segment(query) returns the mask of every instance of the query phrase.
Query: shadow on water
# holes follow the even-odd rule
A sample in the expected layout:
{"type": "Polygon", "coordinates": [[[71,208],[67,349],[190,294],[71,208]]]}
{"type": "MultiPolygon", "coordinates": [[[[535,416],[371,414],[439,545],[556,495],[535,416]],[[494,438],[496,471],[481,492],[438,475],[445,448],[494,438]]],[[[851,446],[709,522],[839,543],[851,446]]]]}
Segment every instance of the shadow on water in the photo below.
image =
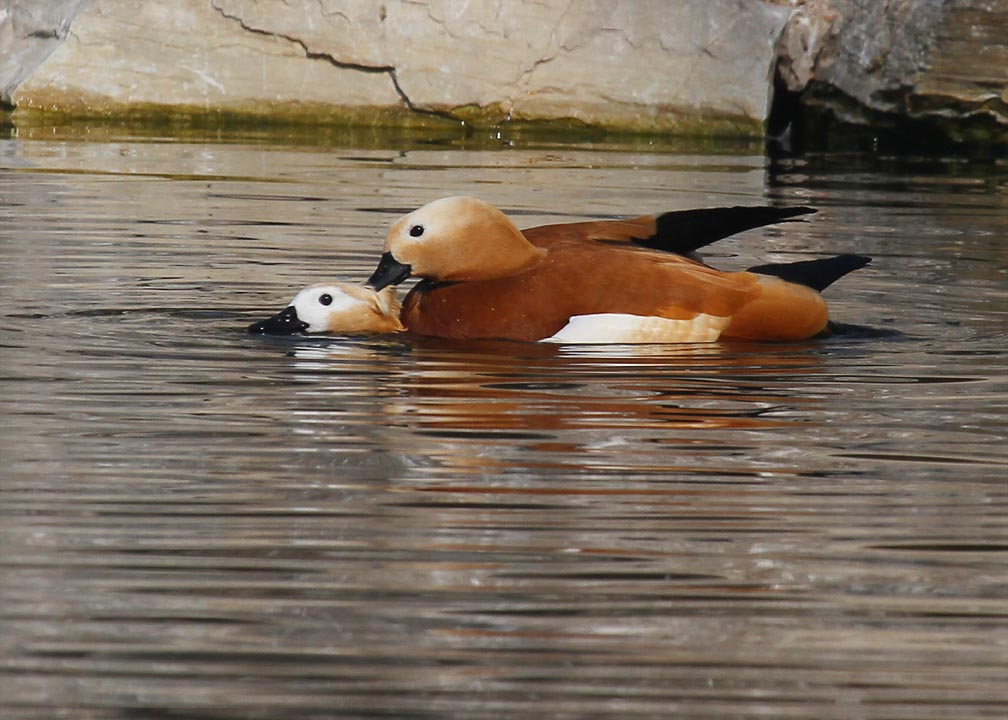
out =
{"type": "Polygon", "coordinates": [[[768,161],[752,150],[550,142],[501,148],[396,142],[365,148],[260,138],[91,136],[0,140],[0,187],[10,211],[0,221],[0,527],[0,714],[7,718],[584,717],[995,718],[1008,703],[1004,555],[1008,540],[1006,225],[1008,185],[989,167],[827,157],[768,161]],[[795,203],[821,208],[813,220],[744,234],[711,247],[710,263],[730,269],[851,251],[876,260],[826,291],[837,329],[831,337],[782,345],[562,346],[498,342],[455,343],[414,336],[257,338],[243,329],[312,280],[367,278],[389,220],[439,194],[482,194],[529,224],[725,204],[795,203]]]}

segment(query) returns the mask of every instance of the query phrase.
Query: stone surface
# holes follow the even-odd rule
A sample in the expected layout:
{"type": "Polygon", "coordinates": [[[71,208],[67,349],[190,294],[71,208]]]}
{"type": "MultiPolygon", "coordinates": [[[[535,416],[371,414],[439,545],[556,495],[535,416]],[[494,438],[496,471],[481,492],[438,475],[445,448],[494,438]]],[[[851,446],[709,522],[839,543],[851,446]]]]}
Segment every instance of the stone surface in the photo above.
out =
{"type": "Polygon", "coordinates": [[[1008,0],[877,0],[808,0],[793,14],[781,36],[779,79],[790,91],[801,93],[805,106],[828,113],[846,123],[884,129],[916,128],[955,140],[1008,140],[1008,0]]]}
{"type": "MultiPolygon", "coordinates": [[[[450,122],[495,125],[514,119],[701,134],[760,134],[773,95],[775,116],[789,102],[789,114],[882,132],[887,128],[902,136],[1008,143],[1008,0],[639,0],[623,3],[606,0],[314,0],[176,0],[166,3],[127,0],[0,0],[0,101],[16,104],[22,116],[37,111],[90,116],[160,117],[180,114],[392,125],[450,122]]],[[[781,120],[771,117],[771,135],[781,120]]]]}
{"type": "Polygon", "coordinates": [[[72,21],[87,0],[0,0],[0,103],[8,105],[12,102],[11,95],[21,82],[58,47],[66,37],[72,21]]]}
{"type": "Polygon", "coordinates": [[[769,81],[776,41],[791,10],[787,6],[754,0],[639,0],[630,4],[599,0],[485,0],[463,3],[446,0],[359,0],[304,2],[277,0],[178,0],[168,3],[115,0],[93,0],[75,20],[66,41],[12,95],[19,108],[91,114],[178,112],[224,112],[322,116],[378,122],[424,121],[439,117],[492,123],[512,119],[566,120],[622,128],[758,134],[767,111],[769,81]]]}

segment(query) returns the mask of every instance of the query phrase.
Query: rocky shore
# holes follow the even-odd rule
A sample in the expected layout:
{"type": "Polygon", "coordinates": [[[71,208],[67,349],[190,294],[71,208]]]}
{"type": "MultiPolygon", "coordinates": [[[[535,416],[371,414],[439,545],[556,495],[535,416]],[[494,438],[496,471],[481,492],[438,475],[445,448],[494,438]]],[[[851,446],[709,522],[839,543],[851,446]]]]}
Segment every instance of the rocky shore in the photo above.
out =
{"type": "Polygon", "coordinates": [[[703,136],[776,136],[787,142],[826,142],[845,133],[940,139],[953,143],[999,144],[1008,140],[1008,0],[808,0],[804,1],[706,0],[571,3],[565,0],[454,3],[447,0],[401,0],[292,3],[281,0],[179,0],[170,4],[113,0],[8,0],[0,3],[0,98],[15,124],[65,117],[134,118],[213,116],[262,120],[401,126],[463,124],[491,127],[520,122],[703,136]]]}

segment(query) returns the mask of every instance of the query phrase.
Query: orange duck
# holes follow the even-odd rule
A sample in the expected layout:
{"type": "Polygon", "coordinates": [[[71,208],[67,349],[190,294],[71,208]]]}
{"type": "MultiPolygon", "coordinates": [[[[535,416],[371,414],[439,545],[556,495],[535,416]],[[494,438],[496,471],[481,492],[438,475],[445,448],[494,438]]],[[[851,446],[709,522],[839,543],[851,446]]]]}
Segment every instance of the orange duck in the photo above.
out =
{"type": "Polygon", "coordinates": [[[828,326],[828,309],[819,292],[844,275],[871,262],[869,258],[852,254],[795,263],[762,265],[738,273],[715,270],[690,256],[696,250],[728,235],[814,212],[812,208],[733,207],[681,211],[631,219],[557,224],[519,230],[505,214],[488,203],[469,197],[448,197],[430,203],[401,218],[389,231],[380,263],[367,283],[377,291],[415,276],[422,278],[403,300],[400,319],[407,331],[446,338],[475,338],[580,343],[707,342],[725,338],[759,341],[801,340],[822,333],[828,326]]]}

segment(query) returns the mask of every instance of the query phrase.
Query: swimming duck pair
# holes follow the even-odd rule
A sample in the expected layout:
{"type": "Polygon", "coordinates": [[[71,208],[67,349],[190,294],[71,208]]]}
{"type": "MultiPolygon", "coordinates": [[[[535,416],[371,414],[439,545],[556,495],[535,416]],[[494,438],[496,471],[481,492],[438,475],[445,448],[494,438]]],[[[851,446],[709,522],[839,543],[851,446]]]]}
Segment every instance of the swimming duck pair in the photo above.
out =
{"type": "Polygon", "coordinates": [[[643,343],[708,342],[724,338],[760,341],[802,340],[827,329],[828,311],[820,292],[840,277],[867,264],[871,258],[852,254],[795,263],[761,265],[742,272],[722,272],[695,259],[695,251],[731,234],[813,213],[813,208],[731,207],[681,211],[637,218],[547,225],[521,230],[498,208],[472,197],[450,197],[434,201],[403,217],[390,228],[378,266],[364,287],[338,283],[311,286],[299,292],[286,309],[269,319],[250,325],[250,333],[338,333],[411,331],[418,334],[457,339],[502,339],[567,343],[643,343]],[[399,306],[393,287],[411,277],[421,278],[399,306]]]}

